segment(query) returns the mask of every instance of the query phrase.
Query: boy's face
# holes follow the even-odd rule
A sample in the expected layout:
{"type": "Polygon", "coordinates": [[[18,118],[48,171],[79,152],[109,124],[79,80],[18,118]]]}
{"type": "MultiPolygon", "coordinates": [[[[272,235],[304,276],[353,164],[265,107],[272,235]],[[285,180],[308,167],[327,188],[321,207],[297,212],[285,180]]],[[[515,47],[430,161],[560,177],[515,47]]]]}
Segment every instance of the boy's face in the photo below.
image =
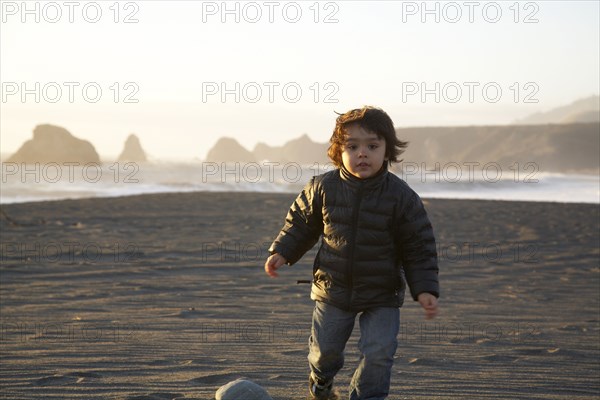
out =
{"type": "Polygon", "coordinates": [[[376,174],[387,160],[386,153],[386,144],[384,139],[371,132],[365,130],[356,124],[351,124],[345,128],[347,137],[341,153],[343,165],[351,174],[361,179],[366,179],[376,174]]]}

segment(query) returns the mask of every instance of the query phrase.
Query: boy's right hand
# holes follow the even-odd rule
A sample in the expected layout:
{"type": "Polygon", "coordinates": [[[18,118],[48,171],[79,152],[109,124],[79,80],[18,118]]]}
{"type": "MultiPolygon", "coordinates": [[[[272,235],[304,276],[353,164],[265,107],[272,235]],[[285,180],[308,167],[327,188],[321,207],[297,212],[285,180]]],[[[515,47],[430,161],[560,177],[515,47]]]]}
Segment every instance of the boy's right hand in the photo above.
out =
{"type": "Polygon", "coordinates": [[[283,265],[287,263],[287,261],[284,257],[277,253],[274,253],[266,260],[265,265],[265,271],[269,276],[273,278],[278,277],[276,270],[283,265]]]}
{"type": "Polygon", "coordinates": [[[418,300],[422,307],[425,311],[426,319],[431,319],[435,317],[438,313],[438,302],[435,296],[427,292],[423,292],[418,295],[418,300]]]}

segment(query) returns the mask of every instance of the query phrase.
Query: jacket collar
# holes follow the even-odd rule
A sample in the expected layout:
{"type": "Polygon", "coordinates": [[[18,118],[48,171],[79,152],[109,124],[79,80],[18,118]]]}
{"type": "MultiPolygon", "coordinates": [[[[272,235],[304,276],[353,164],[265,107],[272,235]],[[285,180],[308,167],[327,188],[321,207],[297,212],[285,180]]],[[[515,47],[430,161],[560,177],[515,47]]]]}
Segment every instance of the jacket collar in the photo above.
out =
{"type": "Polygon", "coordinates": [[[387,176],[388,172],[388,165],[386,160],[383,165],[381,169],[374,175],[370,177],[365,179],[361,179],[353,175],[343,166],[339,169],[339,173],[342,180],[350,186],[354,188],[369,189],[373,188],[377,186],[383,182],[387,176]]]}

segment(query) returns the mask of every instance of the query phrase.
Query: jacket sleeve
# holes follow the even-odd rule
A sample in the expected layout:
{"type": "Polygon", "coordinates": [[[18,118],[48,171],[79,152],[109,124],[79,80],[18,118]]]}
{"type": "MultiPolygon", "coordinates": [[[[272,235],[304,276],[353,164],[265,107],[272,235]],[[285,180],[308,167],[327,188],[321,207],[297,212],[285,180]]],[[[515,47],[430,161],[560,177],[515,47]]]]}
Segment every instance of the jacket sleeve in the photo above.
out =
{"type": "Polygon", "coordinates": [[[438,276],[438,263],[436,245],[432,226],[420,197],[413,191],[412,195],[397,218],[397,247],[400,252],[400,259],[403,266],[406,278],[412,297],[416,301],[419,294],[423,292],[428,292],[439,298],[440,294],[438,276]]]}
{"type": "Polygon", "coordinates": [[[287,214],[284,225],[277,237],[269,248],[270,254],[278,253],[285,257],[289,265],[293,265],[309,250],[315,245],[322,233],[323,229],[323,224],[320,198],[314,176],[307,184],[291,206],[287,214]]]}

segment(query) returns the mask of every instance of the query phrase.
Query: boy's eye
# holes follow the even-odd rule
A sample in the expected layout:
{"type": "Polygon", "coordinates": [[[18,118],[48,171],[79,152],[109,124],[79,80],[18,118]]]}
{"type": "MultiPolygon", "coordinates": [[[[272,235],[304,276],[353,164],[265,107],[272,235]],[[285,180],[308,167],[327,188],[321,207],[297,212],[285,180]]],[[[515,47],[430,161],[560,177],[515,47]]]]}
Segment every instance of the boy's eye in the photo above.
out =
{"type": "Polygon", "coordinates": [[[347,148],[351,150],[354,150],[358,147],[355,145],[347,145],[347,148]]]}
{"type": "Polygon", "coordinates": [[[369,145],[369,148],[372,150],[374,150],[378,148],[378,145],[372,144],[373,145],[369,145]]]}

